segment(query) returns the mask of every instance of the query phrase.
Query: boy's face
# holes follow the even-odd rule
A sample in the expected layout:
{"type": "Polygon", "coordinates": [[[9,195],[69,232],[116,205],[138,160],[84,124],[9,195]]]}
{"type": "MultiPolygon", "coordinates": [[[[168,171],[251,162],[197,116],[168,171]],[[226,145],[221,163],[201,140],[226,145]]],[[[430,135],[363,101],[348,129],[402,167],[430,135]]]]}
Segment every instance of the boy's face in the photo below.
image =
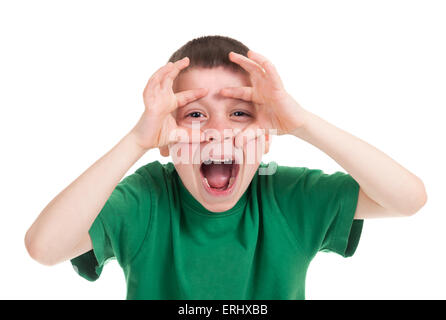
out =
{"type": "Polygon", "coordinates": [[[184,185],[195,198],[207,209],[214,212],[220,212],[228,210],[234,206],[246,190],[259,166],[262,154],[267,152],[268,146],[264,139],[251,139],[240,148],[234,148],[235,135],[256,121],[256,109],[251,102],[220,96],[219,91],[225,87],[251,86],[249,76],[240,72],[235,72],[222,67],[212,68],[199,68],[195,67],[179,74],[175,81],[173,87],[175,93],[181,91],[197,88],[208,88],[207,95],[178,109],[174,113],[178,126],[189,128],[200,128],[204,138],[200,141],[194,140],[188,143],[178,143],[170,147],[170,152],[176,169],[184,185]]]}

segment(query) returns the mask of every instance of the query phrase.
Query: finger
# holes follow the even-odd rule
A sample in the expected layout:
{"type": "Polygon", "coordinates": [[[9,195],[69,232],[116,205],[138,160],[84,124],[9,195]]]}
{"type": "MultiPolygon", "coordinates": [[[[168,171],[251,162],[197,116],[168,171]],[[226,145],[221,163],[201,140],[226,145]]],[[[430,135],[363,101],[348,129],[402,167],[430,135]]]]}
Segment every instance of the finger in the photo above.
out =
{"type": "Polygon", "coordinates": [[[199,88],[195,89],[187,90],[176,93],[175,94],[177,101],[178,102],[177,107],[182,107],[191,102],[201,98],[208,94],[208,88],[199,88]]]}
{"type": "Polygon", "coordinates": [[[246,57],[245,56],[231,51],[229,54],[229,59],[233,62],[239,65],[245,70],[252,75],[262,76],[266,73],[265,72],[261,66],[252,60],[246,57]]]}
{"type": "Polygon", "coordinates": [[[143,91],[143,97],[145,97],[153,91],[158,89],[160,85],[160,79],[162,79],[163,75],[167,73],[168,72],[170,72],[173,67],[173,64],[174,63],[170,62],[158,69],[151,77],[148,81],[143,91]]]}
{"type": "Polygon", "coordinates": [[[174,65],[172,62],[168,62],[168,63],[157,70],[152,76],[149,80],[147,86],[145,87],[151,86],[155,86],[159,84],[161,79],[163,79],[164,75],[172,70],[174,65]]]}
{"type": "Polygon", "coordinates": [[[189,58],[188,57],[184,57],[184,58],[175,62],[171,71],[167,73],[166,73],[164,77],[161,82],[161,89],[170,88],[172,88],[173,82],[180,72],[182,70],[188,66],[190,62],[189,58]]]}
{"type": "Polygon", "coordinates": [[[220,94],[223,96],[231,98],[241,99],[247,101],[252,101],[253,95],[253,88],[251,87],[225,87],[220,90],[220,94]]]}
{"type": "Polygon", "coordinates": [[[266,71],[266,75],[269,76],[278,87],[283,87],[283,84],[279,75],[275,67],[267,58],[260,54],[251,50],[249,50],[247,54],[249,58],[259,64],[266,71]]]}

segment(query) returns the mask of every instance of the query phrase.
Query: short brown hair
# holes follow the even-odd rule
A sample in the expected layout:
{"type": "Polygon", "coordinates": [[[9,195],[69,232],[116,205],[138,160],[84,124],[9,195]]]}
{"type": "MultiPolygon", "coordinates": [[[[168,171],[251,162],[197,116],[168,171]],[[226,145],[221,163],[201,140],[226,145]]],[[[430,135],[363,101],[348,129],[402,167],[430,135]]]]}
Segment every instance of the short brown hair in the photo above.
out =
{"type": "Polygon", "coordinates": [[[229,60],[228,54],[232,51],[246,56],[249,49],[248,47],[239,41],[225,36],[214,35],[212,36],[202,36],[189,41],[175,52],[172,55],[167,62],[175,62],[187,56],[190,60],[189,67],[194,67],[212,68],[221,66],[226,67],[234,71],[240,71],[244,74],[246,71],[236,64],[229,60]]]}

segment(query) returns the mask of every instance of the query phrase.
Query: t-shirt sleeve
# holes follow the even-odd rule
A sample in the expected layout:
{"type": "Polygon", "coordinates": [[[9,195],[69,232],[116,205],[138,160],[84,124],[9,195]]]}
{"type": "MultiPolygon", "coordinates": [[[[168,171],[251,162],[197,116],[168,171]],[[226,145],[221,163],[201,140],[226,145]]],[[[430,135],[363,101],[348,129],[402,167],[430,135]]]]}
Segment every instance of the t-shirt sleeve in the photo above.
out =
{"type": "Polygon", "coordinates": [[[363,220],[355,220],[354,215],[356,210],[359,192],[359,185],[351,175],[341,172],[336,172],[332,174],[326,174],[322,170],[297,167],[278,167],[278,182],[282,186],[281,192],[277,194],[278,201],[290,222],[290,227],[295,233],[297,239],[307,250],[308,255],[313,257],[318,251],[333,252],[345,257],[349,257],[353,255],[358,245],[363,225],[363,220]]]}
{"type": "Polygon", "coordinates": [[[71,260],[72,266],[77,273],[88,280],[94,281],[99,278],[104,265],[111,259],[116,259],[122,267],[126,266],[136,254],[144,239],[149,226],[151,214],[151,194],[147,179],[141,171],[137,170],[136,172],[124,178],[115,188],[91,226],[89,230],[89,234],[93,245],[93,249],[71,260]]]}

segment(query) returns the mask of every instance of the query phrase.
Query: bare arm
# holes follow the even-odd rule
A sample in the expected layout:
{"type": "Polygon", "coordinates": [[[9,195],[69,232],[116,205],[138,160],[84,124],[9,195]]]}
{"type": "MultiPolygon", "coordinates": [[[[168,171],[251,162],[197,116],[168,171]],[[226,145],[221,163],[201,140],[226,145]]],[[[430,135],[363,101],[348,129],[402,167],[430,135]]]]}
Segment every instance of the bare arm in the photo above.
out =
{"type": "Polygon", "coordinates": [[[45,265],[52,265],[74,257],[91,250],[92,246],[88,231],[97,216],[118,183],[129,169],[146,151],[137,144],[133,134],[129,133],[116,144],[113,148],[97,161],[61,192],[45,207],[26,234],[25,243],[28,251],[32,258],[45,265]]]}
{"type": "Polygon", "coordinates": [[[314,145],[332,158],[346,170],[360,185],[358,205],[355,215],[355,219],[405,216],[414,214],[425,204],[427,197],[424,185],[421,179],[379,150],[362,140],[338,128],[308,111],[307,113],[305,125],[293,132],[294,135],[314,145]]]}
{"type": "Polygon", "coordinates": [[[145,109],[136,126],[108,152],[98,160],[52,200],[43,210],[27,232],[25,236],[25,244],[30,256],[42,264],[51,265],[73,258],[92,249],[92,244],[88,231],[115,188],[129,169],[148,149],[167,146],[170,142],[170,132],[176,129],[176,123],[171,114],[175,109],[184,105],[207,94],[207,89],[200,88],[173,93],[172,83],[181,70],[188,66],[190,60],[184,59],[173,63],[171,62],[160,68],[149,80],[143,94],[145,109]]]}
{"type": "MultiPolygon", "coordinates": [[[[221,94],[227,96],[253,102],[257,110],[257,122],[247,129],[258,127],[266,129],[276,129],[278,134],[292,134],[299,138],[304,140],[323,151],[345,169],[360,184],[357,209],[355,213],[355,219],[386,217],[408,216],[417,212],[427,201],[426,191],[422,180],[382,152],[364,141],[338,128],[312,113],[302,108],[286,91],[275,67],[268,59],[256,52],[249,50],[246,57],[236,53],[229,54],[229,59],[238,64],[250,74],[253,87],[230,87],[222,89],[221,94]]],[[[237,140],[243,141],[243,131],[237,140]]]]}

